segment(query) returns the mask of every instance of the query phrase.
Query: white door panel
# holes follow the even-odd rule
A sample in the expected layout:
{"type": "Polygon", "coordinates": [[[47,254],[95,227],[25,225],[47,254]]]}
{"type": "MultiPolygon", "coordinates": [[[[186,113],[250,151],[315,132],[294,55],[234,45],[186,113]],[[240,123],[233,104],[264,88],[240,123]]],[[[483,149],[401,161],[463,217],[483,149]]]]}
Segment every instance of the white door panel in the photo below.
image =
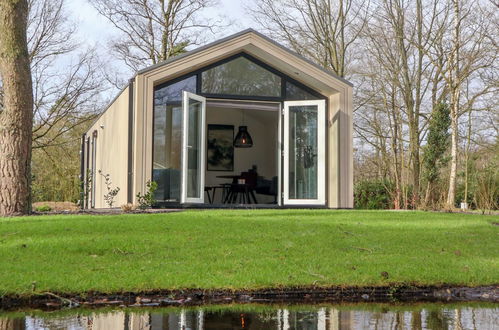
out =
{"type": "Polygon", "coordinates": [[[206,98],[184,91],[183,98],[182,151],[182,170],[181,193],[181,203],[204,203],[205,166],[206,138],[206,134],[205,130],[206,124],[206,98]]]}
{"type": "Polygon", "coordinates": [[[325,151],[325,100],[308,100],[306,101],[289,101],[284,103],[283,127],[284,131],[283,148],[283,200],[285,205],[325,205],[325,196],[326,162],[325,151]]]}

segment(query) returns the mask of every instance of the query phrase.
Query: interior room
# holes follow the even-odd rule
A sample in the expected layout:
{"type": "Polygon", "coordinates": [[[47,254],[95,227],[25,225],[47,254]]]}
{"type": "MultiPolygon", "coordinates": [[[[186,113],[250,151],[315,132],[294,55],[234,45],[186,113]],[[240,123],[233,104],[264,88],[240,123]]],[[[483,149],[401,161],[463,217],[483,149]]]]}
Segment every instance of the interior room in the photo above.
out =
{"type": "MultiPolygon", "coordinates": [[[[278,178],[278,131],[279,103],[230,101],[220,101],[208,99],[206,110],[207,151],[206,156],[205,179],[205,203],[220,204],[269,204],[276,203],[278,178]],[[239,129],[245,126],[252,146],[245,145],[248,141],[237,140],[239,129]]],[[[244,134],[241,139],[249,138],[244,134]]]]}

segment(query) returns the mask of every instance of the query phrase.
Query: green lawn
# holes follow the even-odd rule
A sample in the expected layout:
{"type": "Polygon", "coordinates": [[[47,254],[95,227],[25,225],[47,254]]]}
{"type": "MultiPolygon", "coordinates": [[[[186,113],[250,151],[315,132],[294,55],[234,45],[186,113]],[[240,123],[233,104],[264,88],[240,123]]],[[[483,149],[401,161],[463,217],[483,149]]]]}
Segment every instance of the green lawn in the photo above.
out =
{"type": "Polygon", "coordinates": [[[160,214],[89,216],[85,215],[0,218],[0,294],[17,293],[29,294],[35,281],[37,292],[83,292],[93,290],[108,292],[127,290],[198,288],[254,288],[283,286],[330,285],[361,286],[393,283],[406,284],[451,284],[482,285],[499,283],[499,227],[491,223],[499,221],[498,217],[474,215],[414,212],[310,210],[210,210],[160,214]],[[381,272],[388,272],[388,278],[382,277],[381,272]]]}

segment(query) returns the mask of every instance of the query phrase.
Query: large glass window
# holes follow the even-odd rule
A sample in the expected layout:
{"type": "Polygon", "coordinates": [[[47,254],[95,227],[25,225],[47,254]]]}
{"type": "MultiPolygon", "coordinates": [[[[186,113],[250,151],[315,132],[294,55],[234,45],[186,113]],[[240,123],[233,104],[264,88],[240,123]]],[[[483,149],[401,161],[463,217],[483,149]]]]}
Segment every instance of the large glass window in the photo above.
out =
{"type": "Polygon", "coordinates": [[[153,142],[154,146],[153,151],[153,180],[157,182],[158,186],[155,195],[155,199],[159,201],[171,201],[175,202],[180,201],[181,167],[182,110],[182,91],[196,92],[196,76],[192,76],[185,79],[169,85],[154,90],[154,129],[153,142]]]}
{"type": "Polygon", "coordinates": [[[201,92],[205,94],[215,94],[232,95],[249,96],[272,97],[281,97],[281,77],[275,74],[242,56],[202,72],[201,76],[202,84],[201,92]]]}
{"type": "Polygon", "coordinates": [[[318,130],[318,107],[314,105],[308,106],[289,106],[289,150],[287,151],[289,154],[289,199],[317,199],[318,188],[318,138],[317,134],[318,130]]]}
{"type": "Polygon", "coordinates": [[[201,164],[202,140],[201,134],[202,130],[201,126],[203,122],[202,102],[194,99],[189,99],[188,104],[187,150],[187,180],[186,184],[187,194],[186,198],[201,198],[203,191],[200,187],[201,181],[202,171],[204,171],[203,164],[201,164]]]}
{"type": "Polygon", "coordinates": [[[314,100],[322,98],[315,95],[314,95],[302,88],[288,81],[287,81],[285,86],[286,94],[285,99],[288,100],[314,100]]]}

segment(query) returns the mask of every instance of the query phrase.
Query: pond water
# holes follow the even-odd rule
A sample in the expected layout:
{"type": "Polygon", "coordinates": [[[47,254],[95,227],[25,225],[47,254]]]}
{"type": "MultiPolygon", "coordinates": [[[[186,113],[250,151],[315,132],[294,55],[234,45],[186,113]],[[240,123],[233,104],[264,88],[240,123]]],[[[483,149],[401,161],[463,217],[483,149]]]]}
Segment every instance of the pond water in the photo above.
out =
{"type": "Polygon", "coordinates": [[[113,309],[46,312],[0,313],[0,330],[35,329],[121,329],[125,330],[184,329],[273,329],[281,330],[298,329],[330,330],[335,329],[499,329],[499,304],[480,305],[474,304],[454,305],[436,304],[412,305],[385,305],[356,304],[352,305],[287,306],[240,305],[232,306],[211,306],[196,308],[140,309],[113,309]]]}

